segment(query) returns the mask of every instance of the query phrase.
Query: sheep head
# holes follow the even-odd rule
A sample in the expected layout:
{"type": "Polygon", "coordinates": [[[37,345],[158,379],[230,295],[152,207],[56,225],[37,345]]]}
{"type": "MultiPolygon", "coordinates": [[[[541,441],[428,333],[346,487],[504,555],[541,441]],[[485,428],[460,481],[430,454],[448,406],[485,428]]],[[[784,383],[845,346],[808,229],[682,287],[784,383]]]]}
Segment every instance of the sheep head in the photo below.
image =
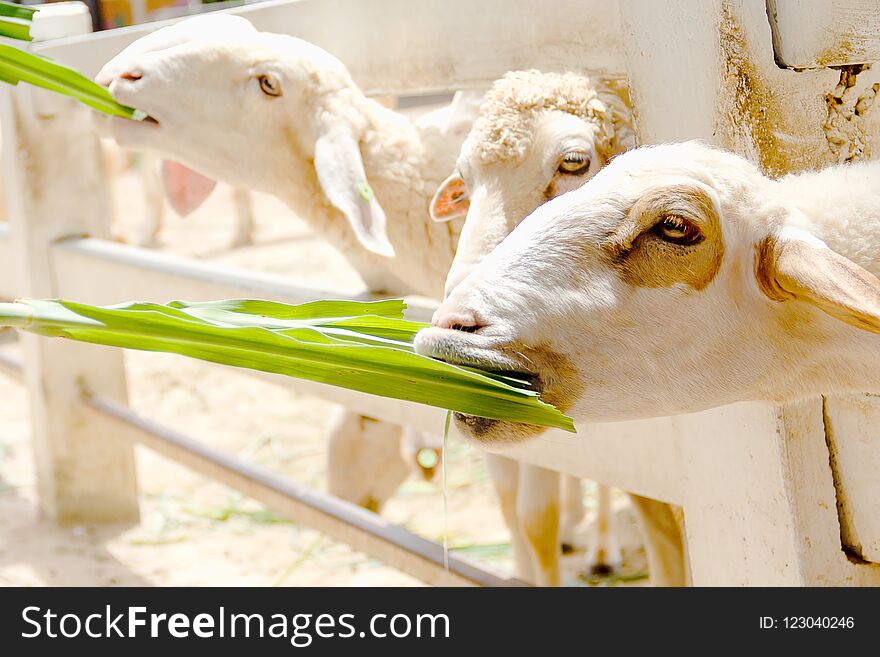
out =
{"type": "Polygon", "coordinates": [[[586,182],[614,156],[635,146],[625,88],[613,81],[597,81],[575,74],[542,73],[533,70],[508,73],[493,85],[481,107],[480,114],[463,146],[456,170],[439,188],[431,204],[431,216],[436,222],[467,216],[446,286],[446,294],[522,220],[539,205],[586,182]]]}
{"type": "Polygon", "coordinates": [[[145,110],[151,118],[141,123],[117,118],[99,119],[105,132],[126,148],[154,150],[207,176],[238,186],[280,194],[293,203],[319,195],[344,214],[363,247],[383,255],[394,255],[385,230],[385,216],[366,179],[359,144],[365,126],[364,116],[355,109],[362,96],[343,64],[324,50],[295,37],[259,32],[244,18],[222,14],[194,17],[161,29],[131,44],[103,67],[97,78],[119,102],[145,110]]]}
{"type": "MultiPolygon", "coordinates": [[[[582,421],[614,421],[691,412],[742,400],[786,400],[809,394],[876,390],[880,342],[880,281],[877,276],[833,250],[808,229],[812,225],[791,195],[783,193],[785,182],[767,179],[740,157],[693,142],[641,148],[619,156],[581,188],[544,204],[522,222],[451,294],[435,314],[434,326],[417,335],[416,346],[420,353],[486,369],[518,372],[531,379],[544,398],[582,421]]],[[[540,433],[540,429],[458,415],[457,424],[466,435],[481,441],[521,439],[540,433]]]]}

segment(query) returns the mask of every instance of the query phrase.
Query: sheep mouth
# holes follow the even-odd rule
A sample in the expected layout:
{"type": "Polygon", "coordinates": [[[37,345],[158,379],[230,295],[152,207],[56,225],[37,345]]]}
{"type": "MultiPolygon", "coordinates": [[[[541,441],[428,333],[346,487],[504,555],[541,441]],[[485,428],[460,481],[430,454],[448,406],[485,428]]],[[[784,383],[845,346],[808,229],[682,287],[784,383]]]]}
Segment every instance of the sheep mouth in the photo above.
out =
{"type": "MultiPolygon", "coordinates": [[[[417,353],[460,366],[474,368],[503,378],[507,383],[537,392],[543,401],[553,405],[566,413],[581,396],[584,385],[578,370],[567,356],[554,349],[551,344],[530,345],[511,337],[480,330],[475,333],[437,327],[422,329],[416,336],[414,344],[417,353]]],[[[546,431],[545,427],[502,420],[489,419],[456,412],[453,416],[457,430],[466,438],[485,448],[500,447],[532,439],[546,431]]]]}
{"type": "MultiPolygon", "coordinates": [[[[506,349],[504,343],[478,333],[432,327],[418,333],[415,342],[416,351],[423,355],[466,368],[473,368],[502,379],[505,383],[541,393],[544,388],[542,376],[523,361],[527,358],[513,350],[506,349]]],[[[457,429],[465,438],[483,446],[494,444],[499,446],[519,442],[532,437],[544,430],[539,427],[507,421],[487,418],[454,411],[453,418],[457,429]]]]}
{"type": "Polygon", "coordinates": [[[136,120],[120,116],[108,116],[94,111],[93,116],[93,123],[99,135],[113,139],[122,147],[140,148],[152,142],[152,137],[161,127],[160,121],[150,114],[141,120],[136,120]]]}
{"type": "Polygon", "coordinates": [[[453,329],[431,327],[421,331],[416,335],[415,346],[417,353],[463,367],[478,369],[486,373],[505,379],[507,383],[539,392],[541,391],[541,379],[538,373],[525,363],[523,355],[504,348],[504,343],[495,338],[483,334],[453,329]]]}
{"type": "Polygon", "coordinates": [[[129,127],[155,130],[161,126],[161,121],[152,114],[144,110],[136,109],[133,117],[131,118],[118,117],[123,125],[127,125],[129,127]]]}
{"type": "MultiPolygon", "coordinates": [[[[482,444],[490,443],[501,444],[517,442],[532,433],[532,429],[540,430],[539,428],[513,422],[500,420],[458,412],[453,412],[453,418],[459,431],[469,439],[482,444]]],[[[479,369],[483,372],[500,378],[506,383],[513,386],[530,390],[540,393],[542,389],[541,377],[533,372],[524,370],[492,369],[487,365],[480,365],[471,360],[466,365],[447,358],[445,362],[479,369]]]]}

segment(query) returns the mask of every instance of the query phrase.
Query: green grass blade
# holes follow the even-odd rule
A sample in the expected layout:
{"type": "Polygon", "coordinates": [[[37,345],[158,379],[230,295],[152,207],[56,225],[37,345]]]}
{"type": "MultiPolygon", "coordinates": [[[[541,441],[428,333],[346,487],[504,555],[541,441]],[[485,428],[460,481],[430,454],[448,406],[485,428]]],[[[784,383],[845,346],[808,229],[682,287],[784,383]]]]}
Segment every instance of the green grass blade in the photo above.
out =
{"type": "MultiPolygon", "coordinates": [[[[311,308],[299,313],[296,306],[275,305],[271,309],[277,317],[291,317],[307,313],[309,320],[278,319],[226,310],[235,304],[172,304],[133,303],[107,307],[98,307],[63,301],[31,301],[24,303],[0,304],[0,325],[14,326],[49,337],[60,337],[123,348],[169,352],[218,363],[282,374],[383,396],[417,402],[479,416],[574,430],[571,420],[551,406],[540,401],[536,393],[518,386],[516,382],[421,356],[412,350],[411,340],[397,341],[357,331],[359,324],[380,334],[389,330],[412,337],[422,324],[362,314],[351,318],[325,318],[328,324],[347,324],[351,328],[323,327],[311,308]]],[[[360,310],[376,307],[364,303],[360,310]]],[[[256,308],[247,304],[238,307],[256,308]]]]}
{"type": "Polygon", "coordinates": [[[0,20],[0,36],[20,40],[29,41],[33,40],[30,34],[30,21],[17,18],[1,17],[0,20]]]}
{"type": "Polygon", "coordinates": [[[69,337],[81,328],[78,320],[84,320],[86,329],[98,323],[113,330],[133,335],[156,335],[185,341],[194,340],[221,346],[237,347],[243,346],[257,352],[273,353],[277,351],[306,360],[317,358],[324,363],[345,369],[361,369],[388,376],[396,376],[399,367],[405,367],[407,379],[431,383],[434,376],[440,377],[432,383],[444,386],[448,380],[465,381],[468,386],[487,388],[487,393],[514,390],[518,393],[531,396],[536,394],[489,378],[471,369],[457,367],[407,351],[378,346],[356,345],[323,332],[316,326],[306,326],[277,331],[254,325],[238,326],[231,324],[210,322],[158,304],[138,304],[134,306],[103,308],[63,301],[55,302],[34,301],[29,304],[38,310],[37,316],[48,318],[41,330],[50,332],[60,329],[69,337]]]}
{"type": "Polygon", "coordinates": [[[142,120],[146,115],[139,110],[122,105],[114,100],[107,89],[74,70],[45,58],[5,44],[0,44],[0,79],[7,82],[13,80],[24,82],[73,98],[105,114],[138,120],[142,120]]]}
{"type": "Polygon", "coordinates": [[[33,16],[38,10],[37,8],[31,7],[10,2],[0,1],[0,16],[5,17],[16,18],[28,21],[32,20],[33,16]]]}
{"type": "Polygon", "coordinates": [[[360,332],[375,337],[407,342],[411,343],[417,332],[431,325],[418,322],[403,320],[395,320],[382,317],[365,316],[365,317],[346,318],[325,321],[320,324],[322,327],[329,328],[345,329],[360,332]]]}
{"type": "Polygon", "coordinates": [[[18,84],[19,80],[14,74],[10,74],[6,73],[1,64],[0,67],[0,81],[14,86],[18,84]]]}
{"type": "Polygon", "coordinates": [[[322,300],[293,305],[264,300],[232,299],[212,302],[195,302],[173,301],[167,305],[177,308],[194,308],[223,310],[231,312],[263,316],[278,319],[321,319],[329,317],[337,317],[341,318],[368,315],[372,315],[402,320],[406,304],[403,300],[395,299],[367,302],[340,300],[322,300]]]}

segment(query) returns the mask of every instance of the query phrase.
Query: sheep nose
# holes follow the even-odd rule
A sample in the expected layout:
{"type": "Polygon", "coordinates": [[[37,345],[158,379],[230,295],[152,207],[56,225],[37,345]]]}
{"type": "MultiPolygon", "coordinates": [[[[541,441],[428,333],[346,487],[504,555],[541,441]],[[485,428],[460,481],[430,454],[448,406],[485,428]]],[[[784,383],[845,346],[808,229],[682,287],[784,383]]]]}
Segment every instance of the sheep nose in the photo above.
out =
{"type": "Polygon", "coordinates": [[[140,80],[143,76],[143,71],[138,68],[134,68],[130,70],[126,70],[117,76],[118,78],[127,80],[134,81],[140,80]]]}
{"type": "Polygon", "coordinates": [[[132,81],[132,82],[140,80],[143,76],[143,71],[139,68],[130,68],[120,69],[115,67],[108,67],[101,71],[96,78],[96,82],[102,86],[109,87],[114,80],[121,79],[132,81]]]}
{"type": "Polygon", "coordinates": [[[447,304],[443,304],[435,313],[433,319],[433,324],[435,327],[468,332],[473,332],[480,328],[481,324],[478,319],[475,313],[471,311],[451,308],[447,309],[447,304]]]}

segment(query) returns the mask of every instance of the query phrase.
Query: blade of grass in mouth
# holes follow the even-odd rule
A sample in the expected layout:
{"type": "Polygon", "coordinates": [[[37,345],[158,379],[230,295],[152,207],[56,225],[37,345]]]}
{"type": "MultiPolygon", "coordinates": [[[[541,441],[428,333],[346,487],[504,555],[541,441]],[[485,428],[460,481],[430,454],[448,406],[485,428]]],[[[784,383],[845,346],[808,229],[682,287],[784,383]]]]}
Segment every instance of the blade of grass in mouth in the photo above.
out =
{"type": "Polygon", "coordinates": [[[107,89],[74,70],[44,57],[4,44],[0,44],[0,80],[12,84],[23,82],[73,98],[105,114],[141,121],[147,118],[147,114],[141,110],[125,106],[114,100],[107,89]]]}

